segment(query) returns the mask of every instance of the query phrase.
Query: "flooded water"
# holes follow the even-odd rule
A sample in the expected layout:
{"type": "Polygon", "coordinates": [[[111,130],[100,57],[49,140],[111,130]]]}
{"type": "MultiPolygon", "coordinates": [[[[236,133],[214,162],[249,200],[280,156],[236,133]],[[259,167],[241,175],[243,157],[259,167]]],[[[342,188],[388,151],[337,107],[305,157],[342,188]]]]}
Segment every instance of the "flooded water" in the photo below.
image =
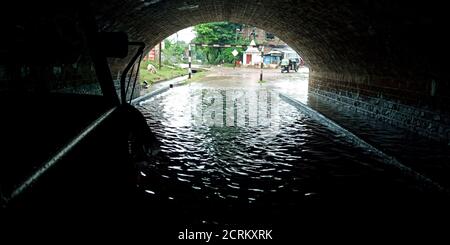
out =
{"type": "Polygon", "coordinates": [[[256,210],[261,210],[275,217],[287,212],[304,212],[300,206],[310,203],[352,200],[389,200],[407,198],[421,193],[420,185],[386,166],[382,161],[366,150],[352,145],[336,134],[306,116],[296,108],[281,100],[275,91],[261,87],[244,89],[201,86],[180,86],[140,103],[138,108],[144,115],[149,126],[160,142],[160,151],[158,155],[139,164],[140,177],[139,188],[150,206],[173,210],[191,217],[191,222],[208,223],[247,222],[246,217],[256,210]]]}
{"type": "Polygon", "coordinates": [[[314,96],[310,96],[307,102],[308,106],[318,111],[339,124],[343,127],[351,131],[363,139],[384,152],[398,159],[401,163],[430,178],[446,188],[450,188],[450,182],[448,178],[448,173],[450,173],[450,166],[444,163],[450,163],[450,145],[445,144],[431,140],[416,134],[408,130],[376,120],[360,114],[346,110],[338,105],[333,105],[325,102],[314,96]]]}

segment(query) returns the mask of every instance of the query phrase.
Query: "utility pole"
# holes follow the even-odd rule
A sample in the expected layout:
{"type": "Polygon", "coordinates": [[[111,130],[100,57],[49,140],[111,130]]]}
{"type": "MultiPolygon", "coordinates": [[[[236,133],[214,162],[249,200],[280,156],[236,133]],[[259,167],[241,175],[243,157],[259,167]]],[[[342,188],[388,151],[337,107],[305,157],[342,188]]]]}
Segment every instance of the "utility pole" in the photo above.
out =
{"type": "MultiPolygon", "coordinates": [[[[240,31],[240,29],[238,28],[236,28],[235,44],[237,45],[238,43],[237,42],[238,38],[238,34],[240,31]]],[[[236,56],[234,56],[234,69],[236,69],[236,62],[237,64],[236,56]]]]}
{"type": "Polygon", "coordinates": [[[264,57],[264,46],[261,46],[261,59],[260,74],[260,82],[264,81],[263,80],[263,69],[264,61],[263,63],[264,59],[263,61],[264,57]]]}
{"type": "Polygon", "coordinates": [[[162,46],[160,41],[159,46],[159,68],[160,70],[162,66],[161,64],[161,60],[162,54],[161,56],[162,50],[162,46]]]}
{"type": "Polygon", "coordinates": [[[188,60],[188,79],[191,79],[192,75],[191,62],[192,64],[192,54],[191,45],[189,42],[188,47],[188,57],[189,55],[188,60]]]}

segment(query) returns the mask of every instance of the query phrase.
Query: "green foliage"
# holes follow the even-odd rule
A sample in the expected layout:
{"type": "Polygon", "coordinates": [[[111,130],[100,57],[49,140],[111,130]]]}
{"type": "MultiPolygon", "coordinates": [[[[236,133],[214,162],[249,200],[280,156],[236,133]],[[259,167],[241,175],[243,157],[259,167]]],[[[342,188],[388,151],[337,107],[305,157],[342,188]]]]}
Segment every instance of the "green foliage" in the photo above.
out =
{"type": "Polygon", "coordinates": [[[186,43],[182,41],[178,41],[173,43],[169,40],[165,39],[164,42],[165,47],[162,53],[164,58],[163,59],[164,64],[169,64],[180,63],[182,62],[184,57],[185,57],[185,53],[187,49],[188,48],[186,43]]]}
{"type": "MultiPolygon", "coordinates": [[[[227,22],[215,22],[213,23],[201,24],[194,27],[194,31],[197,33],[196,38],[192,41],[196,43],[213,44],[245,44],[248,42],[242,39],[241,35],[237,35],[236,29],[242,29],[242,26],[239,24],[227,22]]],[[[206,60],[208,64],[232,63],[235,61],[235,57],[231,53],[235,48],[228,48],[202,47],[196,47],[195,51],[197,60],[198,59],[206,60]]],[[[242,56],[243,48],[236,48],[239,53],[237,59],[242,56]]]]}

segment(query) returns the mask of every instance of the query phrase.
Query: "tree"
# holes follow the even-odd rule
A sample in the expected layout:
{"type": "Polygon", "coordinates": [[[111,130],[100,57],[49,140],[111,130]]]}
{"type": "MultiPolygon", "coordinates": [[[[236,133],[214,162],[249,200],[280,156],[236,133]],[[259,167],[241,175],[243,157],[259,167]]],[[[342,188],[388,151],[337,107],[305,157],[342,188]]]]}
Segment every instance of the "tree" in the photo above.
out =
{"type": "Polygon", "coordinates": [[[187,48],[187,44],[183,41],[177,41],[172,43],[170,40],[166,39],[164,42],[165,47],[163,51],[164,59],[165,63],[179,63],[183,61],[183,57],[187,48]]]}
{"type": "MultiPolygon", "coordinates": [[[[241,36],[236,34],[236,29],[242,29],[242,26],[239,24],[227,22],[212,22],[214,23],[201,24],[194,27],[194,31],[196,32],[196,37],[193,41],[197,43],[214,44],[244,44],[244,41],[241,36]]],[[[226,63],[234,63],[235,57],[230,53],[236,48],[224,48],[204,47],[196,48],[196,52],[202,57],[210,64],[217,64],[222,63],[223,60],[226,63]]],[[[238,51],[242,53],[243,52],[242,48],[237,48],[238,51]]]]}

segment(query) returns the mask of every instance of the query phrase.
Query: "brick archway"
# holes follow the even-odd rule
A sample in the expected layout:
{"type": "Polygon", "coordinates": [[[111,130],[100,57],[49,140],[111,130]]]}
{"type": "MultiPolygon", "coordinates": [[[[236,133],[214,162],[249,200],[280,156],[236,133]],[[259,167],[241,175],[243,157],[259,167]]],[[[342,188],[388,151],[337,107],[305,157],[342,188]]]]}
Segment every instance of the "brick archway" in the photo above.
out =
{"type": "Polygon", "coordinates": [[[439,4],[405,3],[387,1],[364,1],[357,3],[349,1],[314,1],[310,0],[296,1],[277,1],[269,0],[247,1],[224,0],[218,1],[209,0],[131,1],[116,1],[105,4],[97,0],[91,5],[95,11],[100,29],[104,31],[126,31],[132,39],[146,42],[150,48],[169,35],[184,28],[205,22],[228,21],[253,25],[277,35],[302,56],[311,68],[310,83],[311,93],[333,101],[346,101],[348,107],[365,112],[373,118],[377,118],[405,128],[411,129],[429,137],[450,141],[450,117],[444,115],[450,114],[450,93],[449,74],[446,70],[444,57],[449,51],[447,38],[439,34],[446,28],[444,19],[446,15],[439,4]]]}

